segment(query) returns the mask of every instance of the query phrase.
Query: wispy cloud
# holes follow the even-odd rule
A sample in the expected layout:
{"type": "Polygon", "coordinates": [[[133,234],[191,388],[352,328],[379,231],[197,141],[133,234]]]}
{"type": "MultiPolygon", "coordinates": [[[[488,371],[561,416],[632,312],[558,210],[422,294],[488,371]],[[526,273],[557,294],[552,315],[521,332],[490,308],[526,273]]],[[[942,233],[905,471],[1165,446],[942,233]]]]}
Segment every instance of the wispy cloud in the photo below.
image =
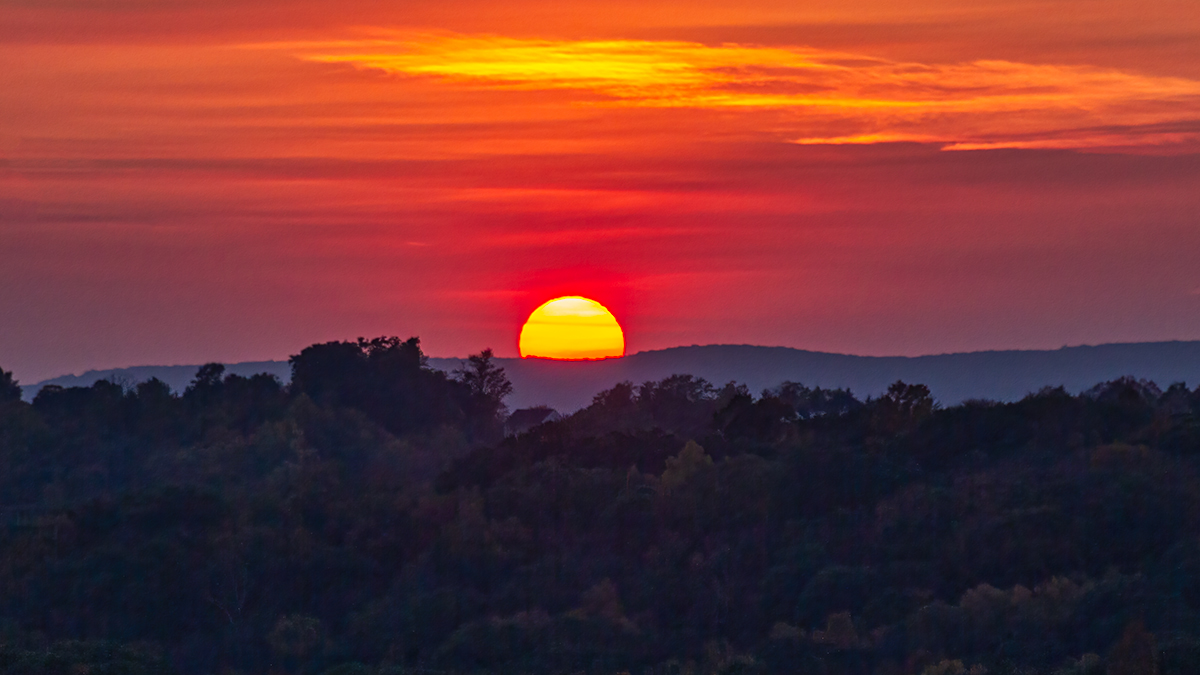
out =
{"type": "Polygon", "coordinates": [[[1141,147],[1188,143],[1200,140],[1200,81],[1080,65],[1035,64],[992,60],[950,64],[899,62],[870,56],[802,47],[782,48],[735,44],[710,45],[679,41],[622,40],[590,41],[524,39],[500,36],[429,33],[392,33],[361,40],[278,43],[256,46],[285,49],[308,61],[345,64],[409,77],[432,78],[456,87],[534,91],[564,90],[572,104],[621,107],[686,108],[780,112],[771,130],[794,142],[805,144],[862,144],[906,141],[942,144],[947,149],[1141,147]]]}

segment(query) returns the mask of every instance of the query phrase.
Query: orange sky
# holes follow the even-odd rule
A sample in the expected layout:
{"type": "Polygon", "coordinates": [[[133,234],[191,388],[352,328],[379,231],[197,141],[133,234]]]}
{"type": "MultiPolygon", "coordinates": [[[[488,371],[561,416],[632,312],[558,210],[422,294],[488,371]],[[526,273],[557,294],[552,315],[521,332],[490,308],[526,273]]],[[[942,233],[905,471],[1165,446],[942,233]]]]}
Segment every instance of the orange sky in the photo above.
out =
{"type": "Polygon", "coordinates": [[[1191,2],[1064,1],[616,2],[329,2],[15,0],[0,5],[0,366],[29,381],[95,366],[281,358],[316,340],[385,334],[419,335],[431,355],[462,355],[489,346],[513,356],[521,323],[535,306],[561,294],[592,296],[613,310],[625,328],[628,351],[710,342],[777,344],[821,350],[890,355],[1200,336],[1200,14],[1191,2]]]}

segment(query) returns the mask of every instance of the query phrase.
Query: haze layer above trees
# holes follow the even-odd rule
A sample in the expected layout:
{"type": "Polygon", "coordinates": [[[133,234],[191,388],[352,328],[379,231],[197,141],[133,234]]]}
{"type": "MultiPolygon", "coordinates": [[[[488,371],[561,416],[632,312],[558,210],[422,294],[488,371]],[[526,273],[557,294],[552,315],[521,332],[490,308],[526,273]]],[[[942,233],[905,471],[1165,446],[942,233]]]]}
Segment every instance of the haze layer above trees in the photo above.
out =
{"type": "Polygon", "coordinates": [[[217,363],[201,367],[181,396],[156,379],[129,388],[103,380],[85,388],[44,387],[30,404],[8,374],[0,371],[0,666],[5,673],[402,673],[828,673],[832,674],[1187,673],[1200,659],[1200,389],[1124,378],[1098,384],[1079,396],[1049,388],[1010,403],[973,402],[941,408],[925,385],[895,382],[878,398],[790,383],[759,393],[686,375],[612,386],[575,414],[516,437],[501,437],[508,380],[486,351],[452,373],[430,368],[415,338],[317,344],[292,357],[290,385],[268,375],[228,375],[217,363]]]}

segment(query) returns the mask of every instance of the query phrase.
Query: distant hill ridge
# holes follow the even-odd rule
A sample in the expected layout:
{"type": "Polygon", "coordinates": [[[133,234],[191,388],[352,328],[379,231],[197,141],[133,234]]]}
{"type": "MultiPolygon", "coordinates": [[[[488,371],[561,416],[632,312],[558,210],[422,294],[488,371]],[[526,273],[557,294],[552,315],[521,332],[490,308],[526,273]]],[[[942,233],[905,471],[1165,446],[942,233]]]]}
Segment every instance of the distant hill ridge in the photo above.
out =
{"type": "MultiPolygon", "coordinates": [[[[89,386],[98,381],[107,379],[124,384],[134,384],[156,378],[164,382],[177,392],[182,392],[193,379],[200,364],[195,365],[152,365],[100,370],[90,370],[78,375],[65,375],[41,381],[35,384],[22,386],[24,398],[30,401],[43,386],[56,385],[64,387],[89,386]]],[[[226,374],[234,374],[248,376],[260,373],[270,373],[285,382],[290,381],[290,364],[286,361],[257,361],[226,364],[226,374]]]]}
{"type": "MultiPolygon", "coordinates": [[[[1174,382],[1200,383],[1200,341],[1170,341],[1066,347],[1054,350],[1017,350],[966,352],[912,357],[894,356],[861,356],[810,351],[792,348],[745,345],[688,346],[641,352],[619,359],[585,362],[572,362],[511,358],[497,359],[515,386],[507,405],[515,409],[544,403],[566,413],[587,405],[595,394],[625,379],[637,383],[683,372],[720,384],[733,380],[745,384],[755,393],[789,380],[813,386],[850,388],[859,398],[882,393],[894,380],[927,384],[940,402],[950,405],[969,399],[1014,400],[1047,386],[1062,386],[1074,393],[1125,375],[1154,381],[1164,387],[1174,382]]],[[[31,398],[43,385],[86,386],[104,378],[132,384],[156,377],[181,392],[194,375],[198,365],[178,366],[147,366],[93,371],[54,378],[25,387],[26,398],[31,398]]],[[[287,361],[229,363],[227,372],[242,375],[267,372],[286,382],[291,374],[287,361]]],[[[430,366],[451,371],[462,362],[458,358],[430,358],[430,366]]]]}

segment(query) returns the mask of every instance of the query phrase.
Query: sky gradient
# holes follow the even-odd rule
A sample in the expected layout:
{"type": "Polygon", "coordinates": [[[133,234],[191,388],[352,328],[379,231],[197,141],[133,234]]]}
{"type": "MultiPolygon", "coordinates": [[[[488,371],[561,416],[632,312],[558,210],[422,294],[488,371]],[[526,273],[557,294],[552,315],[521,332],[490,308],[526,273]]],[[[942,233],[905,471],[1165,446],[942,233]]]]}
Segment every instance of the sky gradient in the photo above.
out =
{"type": "Polygon", "coordinates": [[[628,353],[683,344],[746,343],[881,355],[1200,337],[1200,16],[1191,2],[946,0],[775,2],[541,2],[304,0],[300,2],[0,0],[0,365],[27,382],[93,367],[282,358],[315,341],[387,334],[418,335],[432,356],[464,355],[488,347],[513,357],[524,318],[549,298],[577,294],[599,300],[621,320],[628,353]]]}

